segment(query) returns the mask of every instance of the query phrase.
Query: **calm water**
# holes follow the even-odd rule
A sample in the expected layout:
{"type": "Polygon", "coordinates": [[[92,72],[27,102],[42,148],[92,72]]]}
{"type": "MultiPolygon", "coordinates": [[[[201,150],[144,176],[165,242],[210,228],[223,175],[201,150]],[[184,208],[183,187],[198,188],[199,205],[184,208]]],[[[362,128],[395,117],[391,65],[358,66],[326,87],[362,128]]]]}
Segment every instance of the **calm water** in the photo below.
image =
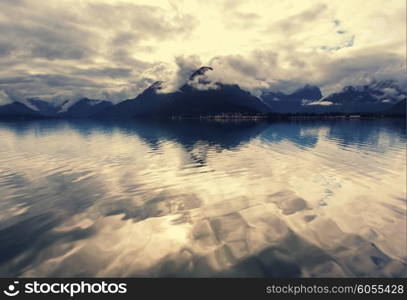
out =
{"type": "Polygon", "coordinates": [[[141,122],[54,121],[0,122],[0,276],[208,276],[212,277],[229,276],[291,277],[362,276],[407,277],[406,228],[406,140],[404,120],[350,120],[259,123],[141,122]]]}

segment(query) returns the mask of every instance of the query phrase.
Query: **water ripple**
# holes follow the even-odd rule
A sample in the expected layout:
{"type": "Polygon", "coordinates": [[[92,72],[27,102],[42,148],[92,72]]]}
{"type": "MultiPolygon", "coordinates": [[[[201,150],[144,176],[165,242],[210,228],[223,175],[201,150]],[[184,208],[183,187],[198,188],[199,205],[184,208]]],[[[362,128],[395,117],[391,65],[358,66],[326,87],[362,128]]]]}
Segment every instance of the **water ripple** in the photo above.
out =
{"type": "Polygon", "coordinates": [[[402,120],[337,121],[212,123],[198,122],[147,122],[125,121],[116,122],[44,120],[0,123],[0,276],[169,276],[318,277],[342,277],[363,276],[396,277],[407,276],[406,227],[406,145],[405,126],[402,120]]]}

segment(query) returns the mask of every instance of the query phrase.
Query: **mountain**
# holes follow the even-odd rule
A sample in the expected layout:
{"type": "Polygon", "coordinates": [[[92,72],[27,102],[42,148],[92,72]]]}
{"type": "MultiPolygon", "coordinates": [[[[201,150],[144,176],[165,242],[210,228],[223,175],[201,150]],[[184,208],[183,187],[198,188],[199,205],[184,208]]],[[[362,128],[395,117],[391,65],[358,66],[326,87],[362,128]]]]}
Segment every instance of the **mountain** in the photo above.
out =
{"type": "Polygon", "coordinates": [[[205,66],[201,67],[197,70],[190,76],[189,81],[194,81],[197,79],[202,82],[207,82],[209,83],[205,74],[208,71],[214,69],[211,67],[210,67],[205,66]]]}
{"type": "Polygon", "coordinates": [[[385,112],[386,115],[397,116],[406,116],[407,105],[406,104],[406,99],[404,99],[400,101],[387,110],[385,112]]]}
{"type": "Polygon", "coordinates": [[[133,99],[128,99],[117,104],[107,109],[102,110],[94,116],[101,117],[109,117],[114,118],[125,117],[148,116],[152,114],[162,105],[171,99],[173,93],[165,94],[167,93],[160,93],[162,86],[163,82],[159,81],[155,82],[135,98],[133,99]]]}
{"type": "Polygon", "coordinates": [[[214,70],[210,67],[201,67],[190,76],[189,79],[178,91],[170,93],[162,93],[163,82],[157,82],[154,83],[138,96],[134,99],[129,99],[101,112],[97,117],[131,117],[144,116],[167,117],[183,115],[184,116],[190,116],[211,115],[225,113],[237,113],[248,114],[267,113],[271,111],[269,107],[263,103],[260,99],[243,90],[237,85],[229,85],[210,81],[206,75],[207,71],[214,70]]]}
{"type": "Polygon", "coordinates": [[[57,116],[59,108],[55,106],[49,102],[36,98],[32,98],[26,100],[28,107],[30,107],[34,109],[40,114],[47,117],[52,117],[57,116]]]}
{"type": "Polygon", "coordinates": [[[318,86],[310,85],[307,84],[303,87],[298,89],[291,94],[287,95],[288,100],[296,100],[300,99],[311,100],[318,100],[322,98],[322,94],[318,86]]]}
{"type": "Polygon", "coordinates": [[[389,109],[399,101],[406,98],[406,92],[400,89],[394,81],[376,81],[370,84],[361,86],[345,86],[342,91],[330,95],[318,101],[312,103],[308,103],[304,111],[320,112],[323,113],[330,112],[353,113],[377,113],[385,111],[389,109]]]}
{"type": "Polygon", "coordinates": [[[303,87],[298,89],[290,94],[285,94],[281,92],[266,92],[261,95],[261,98],[273,111],[281,113],[293,113],[302,112],[304,104],[308,102],[312,102],[318,100],[322,98],[322,94],[319,87],[307,84],[303,87]]]}
{"type": "Polygon", "coordinates": [[[30,108],[24,104],[16,101],[11,103],[0,106],[0,117],[3,118],[32,118],[41,117],[42,115],[37,111],[30,108]]]}
{"type": "Polygon", "coordinates": [[[66,102],[61,106],[58,112],[58,116],[68,118],[85,118],[90,117],[99,113],[100,112],[113,106],[112,102],[102,100],[98,100],[86,98],[83,98],[70,105],[66,102]]]}
{"type": "Polygon", "coordinates": [[[346,86],[340,92],[332,94],[324,98],[319,88],[311,85],[307,85],[290,94],[286,94],[279,92],[269,92],[263,93],[261,97],[266,104],[274,111],[282,113],[375,113],[379,113],[389,109],[399,101],[406,98],[406,93],[393,81],[390,80],[386,81],[375,81],[369,84],[360,86],[346,86]]]}
{"type": "Polygon", "coordinates": [[[158,108],[157,115],[186,115],[190,116],[209,115],[228,113],[235,113],[250,114],[267,113],[271,112],[270,108],[258,98],[243,90],[238,85],[232,84],[225,84],[218,82],[213,82],[209,80],[206,74],[209,71],[214,70],[210,67],[202,67],[191,75],[188,81],[171,97],[171,101],[168,101],[158,108]]]}
{"type": "Polygon", "coordinates": [[[204,66],[193,72],[186,82],[175,92],[164,92],[164,83],[160,81],[155,82],[135,98],[126,100],[114,105],[108,101],[85,98],[75,101],[66,100],[62,105],[56,106],[51,103],[37,98],[33,98],[17,101],[0,106],[0,118],[11,118],[57,117],[66,118],[86,118],[90,117],[105,118],[160,117],[168,118],[174,116],[195,117],[228,113],[233,113],[251,115],[255,114],[282,113],[376,113],[388,115],[405,115],[406,98],[407,94],[393,81],[377,81],[361,86],[346,86],[339,92],[323,97],[319,87],[311,85],[306,85],[289,94],[285,94],[281,92],[264,92],[260,99],[243,90],[237,84],[227,84],[211,81],[206,74],[214,69],[204,66]]]}
{"type": "Polygon", "coordinates": [[[231,113],[254,114],[271,112],[270,108],[259,99],[253,96],[248,92],[244,91],[237,85],[227,85],[219,83],[215,83],[214,87],[206,90],[201,90],[194,87],[193,85],[187,84],[180,88],[180,92],[176,93],[170,101],[161,106],[158,110],[158,115],[188,115],[192,116],[220,114],[225,113],[231,113]]]}
{"type": "Polygon", "coordinates": [[[26,118],[41,117],[52,117],[75,118],[83,118],[90,117],[114,105],[111,102],[107,101],[84,98],[72,103],[69,101],[65,101],[61,106],[55,106],[51,103],[37,98],[33,98],[15,102],[1,106],[0,107],[0,117],[5,118],[18,118],[22,117],[26,118]]]}

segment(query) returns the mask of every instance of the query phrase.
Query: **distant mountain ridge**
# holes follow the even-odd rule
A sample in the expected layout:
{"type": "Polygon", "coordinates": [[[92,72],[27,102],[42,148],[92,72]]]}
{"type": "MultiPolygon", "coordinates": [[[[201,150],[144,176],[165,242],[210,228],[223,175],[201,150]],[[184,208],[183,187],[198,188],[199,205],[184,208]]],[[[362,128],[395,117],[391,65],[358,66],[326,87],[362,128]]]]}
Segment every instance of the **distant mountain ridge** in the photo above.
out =
{"type": "Polygon", "coordinates": [[[386,111],[385,112],[386,115],[395,116],[406,116],[407,110],[406,99],[401,100],[403,101],[398,102],[391,107],[386,111]]]}
{"type": "Polygon", "coordinates": [[[20,102],[16,101],[0,106],[0,118],[12,118],[16,117],[31,118],[45,117],[62,118],[112,118],[157,117],[188,116],[195,117],[205,115],[230,114],[241,114],[246,115],[280,113],[314,113],[318,114],[335,113],[376,113],[392,116],[405,116],[405,105],[406,93],[393,81],[375,81],[369,84],[361,86],[346,86],[339,92],[323,97],[319,87],[307,84],[291,93],[287,94],[281,92],[265,91],[259,98],[241,89],[237,84],[226,84],[209,80],[207,74],[214,69],[207,66],[203,66],[192,73],[188,79],[176,92],[164,92],[165,82],[157,81],[152,84],[135,98],[125,100],[116,104],[103,100],[84,98],[74,101],[68,100],[58,106],[37,98],[31,98],[20,102]]]}
{"type": "Polygon", "coordinates": [[[29,98],[31,99],[27,99],[27,101],[33,109],[37,111],[40,114],[46,116],[56,116],[58,113],[59,108],[58,107],[53,105],[49,102],[36,98],[29,98]]]}
{"type": "Polygon", "coordinates": [[[58,114],[60,117],[85,118],[90,117],[98,113],[103,110],[104,110],[113,106],[112,102],[101,100],[91,99],[87,98],[83,98],[73,104],[63,111],[59,111],[58,114]]]}
{"type": "Polygon", "coordinates": [[[202,115],[229,113],[256,114],[263,114],[270,113],[271,109],[259,99],[248,92],[243,90],[237,85],[228,85],[217,82],[212,82],[206,77],[206,72],[213,70],[211,67],[201,67],[190,76],[187,82],[176,91],[171,93],[162,93],[161,90],[164,83],[159,81],[154,83],[135,98],[126,100],[109,109],[97,114],[98,117],[152,117],[190,116],[194,117],[202,115]]]}
{"type": "Polygon", "coordinates": [[[392,81],[381,81],[379,82],[374,82],[370,84],[361,86],[347,86],[343,88],[341,92],[330,95],[322,99],[316,104],[323,108],[322,112],[326,111],[354,113],[373,113],[384,112],[398,102],[406,98],[407,94],[403,91],[392,81]]]}
{"type": "Polygon", "coordinates": [[[290,94],[285,94],[281,92],[265,92],[261,95],[261,99],[274,111],[280,113],[297,113],[302,111],[304,103],[318,100],[322,98],[322,94],[318,86],[311,85],[308,84],[303,87],[296,90],[290,94]]]}
{"type": "Polygon", "coordinates": [[[34,110],[30,108],[24,104],[16,101],[17,102],[10,103],[0,106],[0,118],[22,118],[20,117],[27,118],[37,118],[43,116],[39,112],[34,110]]]}
{"type": "Polygon", "coordinates": [[[384,113],[394,105],[406,98],[407,94],[393,81],[389,80],[387,81],[375,81],[370,84],[359,86],[345,86],[340,92],[334,93],[324,98],[318,87],[309,85],[303,87],[290,94],[286,94],[279,92],[269,92],[263,93],[262,98],[274,111],[281,113],[317,113],[321,114],[328,113],[384,113]]]}

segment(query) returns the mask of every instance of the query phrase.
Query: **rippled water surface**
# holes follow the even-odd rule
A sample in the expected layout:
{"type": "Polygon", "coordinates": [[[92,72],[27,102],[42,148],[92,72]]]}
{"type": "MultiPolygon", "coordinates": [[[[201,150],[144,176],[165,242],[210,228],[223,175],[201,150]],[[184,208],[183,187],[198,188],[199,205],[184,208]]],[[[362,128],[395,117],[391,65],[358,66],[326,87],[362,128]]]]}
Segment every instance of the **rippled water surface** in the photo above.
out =
{"type": "Polygon", "coordinates": [[[348,120],[254,123],[211,123],[195,121],[151,122],[130,121],[116,122],[43,120],[6,122],[0,123],[0,276],[152,276],[209,277],[234,276],[287,277],[366,276],[407,277],[406,226],[406,140],[404,120],[348,120]]]}

